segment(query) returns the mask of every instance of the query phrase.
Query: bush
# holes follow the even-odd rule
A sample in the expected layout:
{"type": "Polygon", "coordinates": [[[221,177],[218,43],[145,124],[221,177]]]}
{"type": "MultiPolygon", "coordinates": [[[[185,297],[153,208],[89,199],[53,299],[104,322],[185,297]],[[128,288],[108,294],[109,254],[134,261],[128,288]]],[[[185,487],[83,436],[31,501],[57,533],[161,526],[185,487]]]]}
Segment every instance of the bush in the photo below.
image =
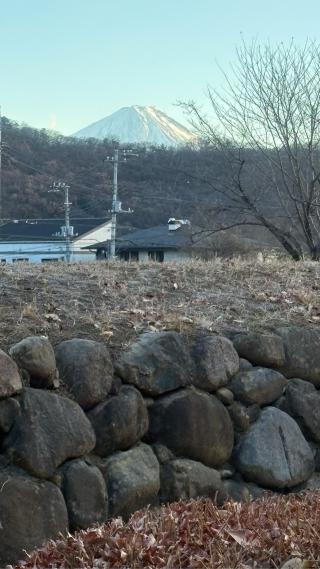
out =
{"type": "Polygon", "coordinates": [[[26,561],[18,565],[15,569],[46,569],[112,568],[135,569],[145,568],[222,569],[278,568],[289,559],[295,557],[301,560],[301,569],[311,569],[319,567],[320,557],[320,491],[301,495],[271,496],[257,501],[240,504],[232,501],[219,508],[211,500],[202,500],[176,503],[163,507],[157,511],[146,510],[135,513],[125,525],[121,519],[116,519],[100,527],[81,532],[48,544],[42,549],[30,555],[26,561]]]}

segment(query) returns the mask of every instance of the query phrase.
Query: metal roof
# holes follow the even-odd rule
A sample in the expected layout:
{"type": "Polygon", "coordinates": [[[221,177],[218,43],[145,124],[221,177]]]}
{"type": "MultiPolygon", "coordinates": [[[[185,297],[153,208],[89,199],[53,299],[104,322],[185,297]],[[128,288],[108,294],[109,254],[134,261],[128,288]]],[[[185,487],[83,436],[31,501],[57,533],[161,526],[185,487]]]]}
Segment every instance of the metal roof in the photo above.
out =
{"type": "MultiPolygon", "coordinates": [[[[61,229],[65,224],[65,220],[60,218],[47,220],[35,219],[11,221],[6,223],[0,227],[0,242],[39,241],[47,240],[54,241],[60,241],[65,239],[61,234],[61,229]]],[[[77,238],[108,222],[107,218],[70,218],[70,225],[73,226],[73,239],[77,238]]]]}
{"type": "MultiPolygon", "coordinates": [[[[116,247],[118,252],[125,250],[151,249],[180,249],[193,246],[193,244],[191,227],[186,225],[174,230],[169,230],[167,223],[166,225],[158,226],[131,232],[120,237],[116,241],[116,247]]],[[[106,242],[103,242],[87,247],[91,249],[102,249],[108,246],[106,242]]]]}
{"type": "Polygon", "coordinates": [[[117,241],[117,249],[120,251],[124,249],[141,249],[145,248],[152,249],[162,248],[171,249],[178,249],[192,246],[192,235],[190,227],[183,226],[175,230],[169,230],[167,223],[166,225],[149,228],[130,233],[120,237],[117,241]]]}

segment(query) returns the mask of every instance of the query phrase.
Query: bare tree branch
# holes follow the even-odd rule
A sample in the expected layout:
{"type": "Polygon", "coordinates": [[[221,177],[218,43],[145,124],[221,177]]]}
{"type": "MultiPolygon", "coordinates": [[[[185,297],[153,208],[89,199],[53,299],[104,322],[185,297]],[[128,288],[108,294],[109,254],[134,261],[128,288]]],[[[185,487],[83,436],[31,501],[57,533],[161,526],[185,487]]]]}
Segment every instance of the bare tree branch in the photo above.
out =
{"type": "MultiPolygon", "coordinates": [[[[203,139],[224,154],[230,168],[230,174],[226,176],[225,189],[221,183],[208,184],[214,192],[224,195],[225,200],[229,200],[230,209],[239,207],[239,200],[245,214],[250,213],[256,221],[268,229],[294,259],[298,259],[307,251],[314,260],[320,257],[319,236],[320,232],[320,44],[314,41],[307,41],[301,48],[292,41],[287,45],[281,44],[274,47],[269,44],[261,45],[254,41],[249,45],[243,41],[236,52],[236,60],[229,74],[222,70],[226,87],[220,91],[208,87],[208,97],[213,115],[209,119],[194,102],[182,103],[192,125],[203,139]],[[277,223],[268,206],[268,193],[276,200],[278,210],[277,223]]],[[[231,229],[235,225],[231,223],[225,226],[231,229]]]]}

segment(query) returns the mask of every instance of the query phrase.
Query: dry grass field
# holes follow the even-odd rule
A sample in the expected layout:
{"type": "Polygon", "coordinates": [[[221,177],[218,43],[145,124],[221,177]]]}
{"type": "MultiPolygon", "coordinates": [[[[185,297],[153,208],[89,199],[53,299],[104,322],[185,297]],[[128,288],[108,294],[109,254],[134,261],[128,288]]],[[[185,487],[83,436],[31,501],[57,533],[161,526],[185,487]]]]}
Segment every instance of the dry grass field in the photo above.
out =
{"type": "Polygon", "coordinates": [[[320,326],[320,264],[308,261],[296,263],[287,259],[259,256],[249,259],[216,259],[209,262],[195,261],[173,264],[161,264],[150,263],[146,265],[120,263],[60,264],[33,265],[29,264],[14,264],[0,267],[0,347],[5,350],[17,341],[31,334],[45,334],[55,344],[63,339],[78,337],[100,340],[116,352],[142,331],[172,329],[192,334],[201,328],[220,333],[253,328],[270,329],[280,324],[294,323],[299,325],[320,326]]]}

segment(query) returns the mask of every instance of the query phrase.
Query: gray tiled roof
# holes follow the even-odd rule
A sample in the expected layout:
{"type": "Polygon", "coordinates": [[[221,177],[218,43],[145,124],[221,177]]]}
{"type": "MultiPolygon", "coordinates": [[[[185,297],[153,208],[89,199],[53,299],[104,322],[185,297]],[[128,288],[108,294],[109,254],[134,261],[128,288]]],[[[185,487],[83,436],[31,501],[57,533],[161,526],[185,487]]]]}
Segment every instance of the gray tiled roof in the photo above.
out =
{"type": "MultiPolygon", "coordinates": [[[[116,247],[118,252],[125,250],[148,249],[180,249],[193,246],[192,232],[190,225],[182,226],[176,230],[169,230],[167,223],[166,225],[158,226],[150,228],[133,231],[119,237],[116,242],[116,247]]],[[[103,242],[87,247],[91,249],[102,249],[107,247],[107,243],[103,242]]]]}
{"type": "MultiPolygon", "coordinates": [[[[45,240],[60,241],[64,238],[60,235],[61,231],[61,227],[65,225],[64,219],[58,218],[60,219],[40,220],[35,219],[31,220],[21,220],[14,222],[14,221],[6,223],[0,227],[0,241],[12,242],[27,241],[40,241],[45,240]]],[[[78,237],[86,233],[107,222],[107,218],[70,218],[70,224],[74,229],[74,237],[78,237]]]]}
{"type": "Polygon", "coordinates": [[[192,246],[192,235],[190,226],[183,226],[176,230],[169,230],[167,225],[163,225],[137,231],[119,237],[117,241],[117,249],[120,251],[124,249],[141,249],[145,248],[152,249],[162,248],[171,249],[178,249],[192,246]]]}

